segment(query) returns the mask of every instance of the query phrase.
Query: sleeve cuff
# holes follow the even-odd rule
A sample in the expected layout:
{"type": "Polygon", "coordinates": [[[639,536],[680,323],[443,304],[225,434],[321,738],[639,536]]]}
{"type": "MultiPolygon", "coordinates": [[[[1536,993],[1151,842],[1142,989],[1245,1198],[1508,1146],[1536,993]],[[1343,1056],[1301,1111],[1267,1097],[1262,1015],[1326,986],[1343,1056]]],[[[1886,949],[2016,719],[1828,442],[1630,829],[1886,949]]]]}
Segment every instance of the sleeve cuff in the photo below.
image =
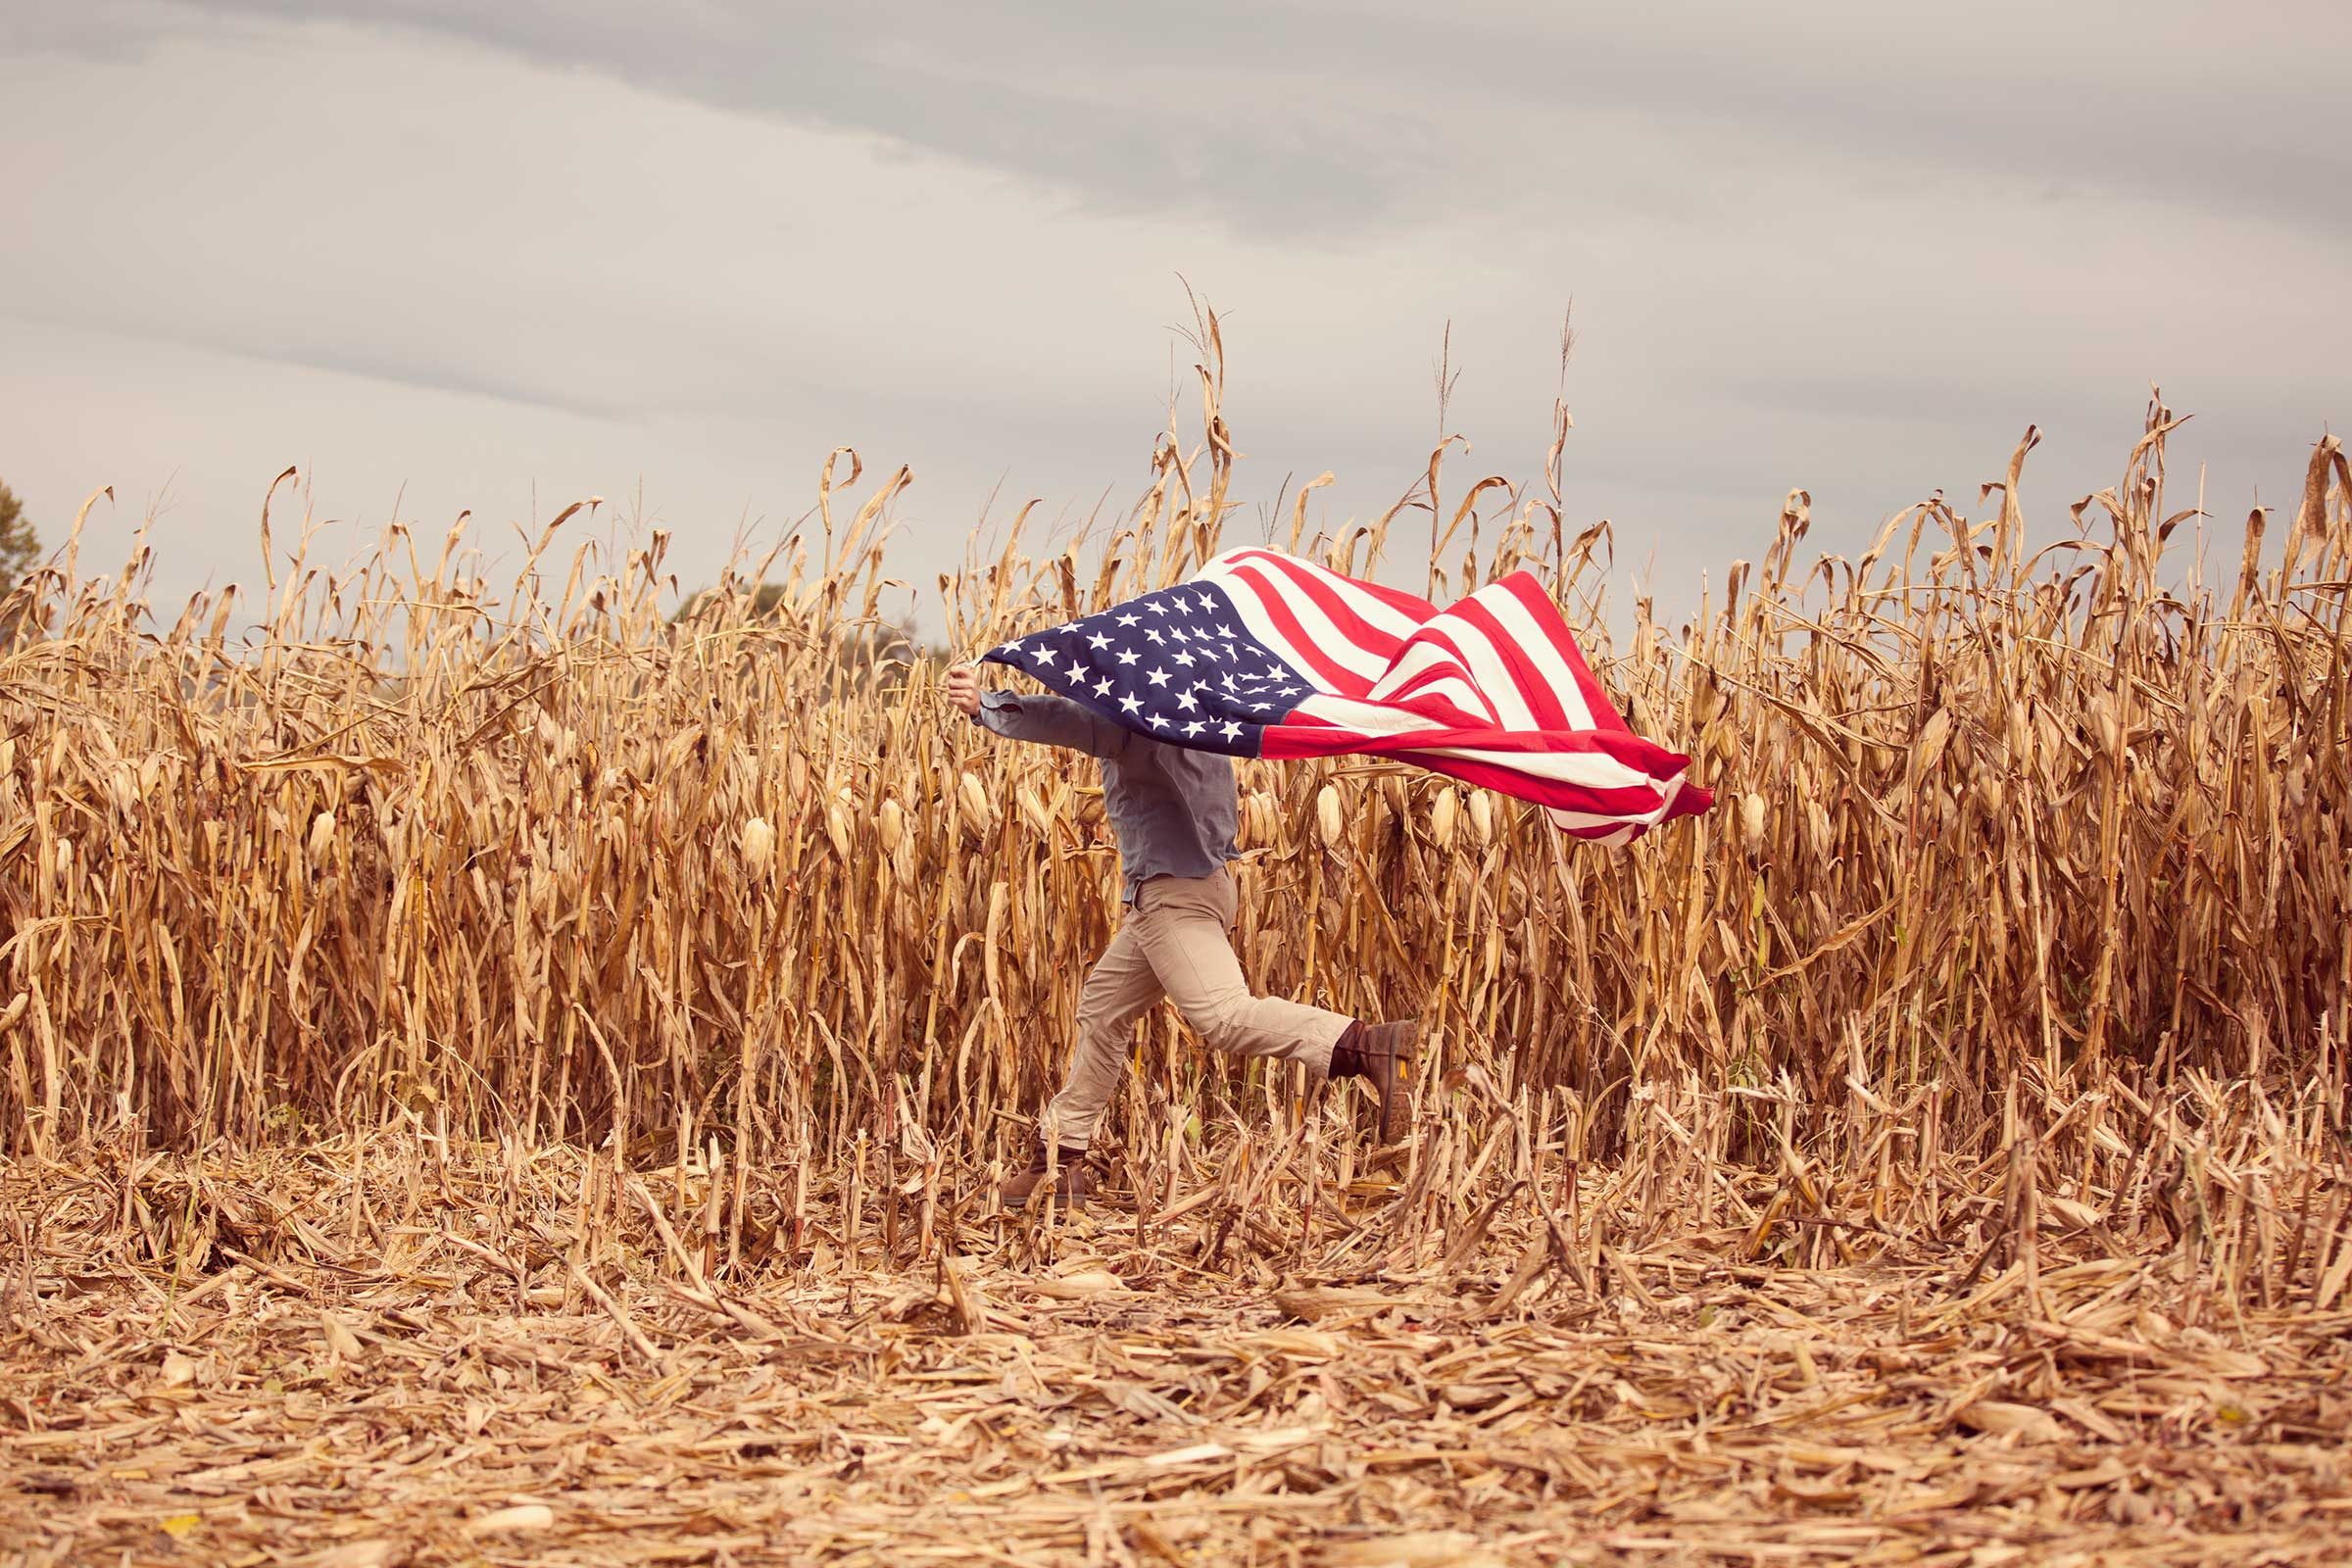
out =
{"type": "Polygon", "coordinates": [[[989,721],[1000,712],[1019,713],[1018,700],[1015,694],[1001,690],[990,690],[982,694],[980,710],[970,716],[970,721],[983,728],[994,731],[997,727],[989,721]]]}

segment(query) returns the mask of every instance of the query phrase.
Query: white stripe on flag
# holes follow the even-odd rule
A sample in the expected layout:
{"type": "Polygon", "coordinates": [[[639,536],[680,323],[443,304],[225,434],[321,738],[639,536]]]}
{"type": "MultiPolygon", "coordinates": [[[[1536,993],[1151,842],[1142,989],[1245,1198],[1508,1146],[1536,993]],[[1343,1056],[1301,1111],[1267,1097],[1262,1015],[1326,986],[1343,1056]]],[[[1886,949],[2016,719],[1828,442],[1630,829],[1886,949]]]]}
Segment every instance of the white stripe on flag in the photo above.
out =
{"type": "Polygon", "coordinates": [[[1275,597],[1294,615],[1303,635],[1326,662],[1342,666],[1369,683],[1387,668],[1387,659],[1343,633],[1309,595],[1277,567],[1259,563],[1250,568],[1257,576],[1246,576],[1217,561],[1212,561],[1200,575],[1218,582],[1238,598],[1275,597]]]}
{"type": "Polygon", "coordinates": [[[1381,737],[1412,733],[1445,727],[1436,720],[1391,706],[1320,692],[1299,702],[1297,711],[1335,727],[1370,737],[1381,737]]]}
{"type": "Polygon", "coordinates": [[[1442,628],[1460,653],[1473,680],[1489,698],[1501,729],[1529,731],[1541,728],[1510,670],[1485,633],[1465,618],[1447,613],[1430,622],[1432,629],[1442,628]]]}
{"type": "MultiPolygon", "coordinates": [[[[1618,821],[1614,818],[1595,818],[1554,808],[1544,808],[1547,817],[1562,831],[1578,832],[1618,821]]],[[[1622,824],[1616,831],[1583,840],[1597,846],[1609,848],[1621,847],[1633,840],[1640,828],[1651,824],[1643,822],[1622,824]]]]}
{"type": "Polygon", "coordinates": [[[1488,598],[1483,591],[1478,599],[1520,648],[1563,707],[1571,728],[1590,731],[1595,727],[1593,716],[1574,674],[1549,636],[1516,595],[1504,591],[1488,598]]]}
{"type": "Polygon", "coordinates": [[[1462,747],[1416,748],[1420,754],[1482,762],[1532,777],[1544,778],[1586,788],[1614,790],[1637,788],[1657,793],[1661,788],[1659,781],[1606,754],[1594,752],[1528,753],[1462,747]]]}
{"type": "MultiPolygon", "coordinates": [[[[1653,777],[1601,752],[1554,753],[1514,752],[1470,747],[1415,748],[1419,754],[1486,763],[1530,777],[1542,778],[1592,789],[1663,788],[1653,777]]],[[[1298,710],[1306,716],[1359,736],[1374,738],[1400,736],[1452,727],[1395,707],[1327,694],[1319,694],[1302,700],[1298,710]]]]}
{"type": "MultiPolygon", "coordinates": [[[[1288,557],[1293,566],[1322,585],[1371,627],[1391,634],[1399,641],[1409,638],[1423,622],[1388,604],[1353,580],[1314,563],[1288,557]]],[[[1260,566],[1279,571],[1271,564],[1260,562],[1260,566]]]]}
{"type": "Polygon", "coordinates": [[[1252,586],[1245,581],[1220,579],[1216,585],[1231,603],[1246,631],[1292,670],[1299,681],[1310,687],[1320,689],[1316,666],[1290,642],[1270,615],[1252,586]]]}
{"type": "Polygon", "coordinates": [[[1496,718],[1493,705],[1468,676],[1459,659],[1449,650],[1430,639],[1412,643],[1396,662],[1389,675],[1374,685],[1368,697],[1376,701],[1393,700],[1400,688],[1432,669],[1442,667],[1450,672],[1445,678],[1421,685],[1414,694],[1451,690],[1462,693],[1456,704],[1468,711],[1485,713],[1491,722],[1496,718]]]}
{"type": "Polygon", "coordinates": [[[1544,808],[1555,824],[1565,829],[1585,829],[1618,823],[1639,826],[1654,825],[1663,819],[1682,790],[1682,775],[1677,775],[1675,779],[1656,786],[1660,792],[1659,805],[1652,810],[1640,813],[1586,813],[1550,807],[1544,808]]]}

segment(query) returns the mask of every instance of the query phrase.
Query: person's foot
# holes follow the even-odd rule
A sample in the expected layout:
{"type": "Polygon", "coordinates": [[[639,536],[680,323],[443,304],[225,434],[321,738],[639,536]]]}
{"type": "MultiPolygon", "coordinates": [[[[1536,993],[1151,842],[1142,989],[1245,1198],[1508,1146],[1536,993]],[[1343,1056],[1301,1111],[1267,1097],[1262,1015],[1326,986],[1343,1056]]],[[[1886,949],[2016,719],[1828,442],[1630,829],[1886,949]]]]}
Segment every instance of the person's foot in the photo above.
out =
{"type": "Polygon", "coordinates": [[[1364,1078],[1374,1093],[1379,1108],[1378,1140],[1385,1145],[1409,1118],[1408,1097],[1419,1033],[1417,1019],[1375,1024],[1352,1021],[1333,1050],[1328,1076],[1334,1078],[1364,1078]]]}
{"type": "Polygon", "coordinates": [[[1077,1208],[1099,1186],[1100,1178],[1083,1149],[1060,1148],[1055,1154],[1055,1169],[1050,1169],[1046,1150],[1041,1146],[1028,1168],[1006,1181],[1000,1190],[1000,1202],[1004,1209],[1024,1206],[1035,1193],[1051,1181],[1055,1199],[1066,1208],[1077,1208]]]}

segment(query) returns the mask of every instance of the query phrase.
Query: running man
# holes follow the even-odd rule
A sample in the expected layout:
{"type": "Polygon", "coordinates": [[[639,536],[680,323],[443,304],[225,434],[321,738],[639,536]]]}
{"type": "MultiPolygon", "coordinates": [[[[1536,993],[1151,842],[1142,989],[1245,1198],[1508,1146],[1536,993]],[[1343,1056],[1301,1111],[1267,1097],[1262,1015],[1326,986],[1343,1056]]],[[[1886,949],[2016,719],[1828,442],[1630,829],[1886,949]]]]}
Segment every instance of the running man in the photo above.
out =
{"type": "Polygon", "coordinates": [[[1101,1180],[1088,1157],[1092,1138],[1122,1078],[1136,1017],[1165,996],[1211,1049],[1306,1064],[1311,1079],[1363,1078],[1379,1102],[1379,1137],[1385,1145],[1404,1122],[1418,1029],[1415,1020],[1370,1024],[1304,1004],[1251,994],[1230,939],[1239,905],[1229,862],[1236,858],[1239,805],[1232,760],[1224,755],[1166,745],[1099,716],[1065,697],[982,690],[975,668],[959,664],[948,671],[947,698],[967,717],[998,736],[1082,752],[1100,760],[1105,807],[1118,843],[1123,876],[1123,919],[1079,993],[1075,1043],[1065,1085],[1045,1110],[1033,1163],[1001,1190],[1004,1205],[1023,1204],[1052,1175],[1055,1194],[1065,1203],[1081,1203],[1101,1180]]]}

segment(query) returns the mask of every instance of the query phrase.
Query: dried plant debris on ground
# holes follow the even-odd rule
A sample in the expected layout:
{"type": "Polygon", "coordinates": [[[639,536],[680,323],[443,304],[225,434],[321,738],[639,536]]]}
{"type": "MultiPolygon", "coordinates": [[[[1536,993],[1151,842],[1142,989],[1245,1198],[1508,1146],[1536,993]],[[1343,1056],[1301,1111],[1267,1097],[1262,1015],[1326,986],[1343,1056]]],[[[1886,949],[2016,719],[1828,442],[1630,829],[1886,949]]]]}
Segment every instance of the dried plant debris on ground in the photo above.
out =
{"type": "MultiPolygon", "coordinates": [[[[943,1200],[937,1251],[846,1220],[839,1191],[811,1196],[800,1239],[727,1280],[698,1221],[700,1170],[627,1170],[606,1155],[381,1141],[198,1160],[117,1154],[0,1171],[11,1265],[0,1298],[0,1563],[994,1562],[1018,1564],[2338,1563],[2352,1550],[2347,1313],[2264,1284],[2228,1291],[2183,1248],[2119,1248],[2104,1227],[2045,1229],[2042,1244],[1982,1268],[1961,1249],[1896,1242],[1842,1267],[1753,1261],[1748,1227],[1569,1234],[1544,1206],[1507,1203],[1442,1249],[1418,1238],[1348,1273],[1296,1267],[1249,1234],[1220,1245],[1221,1204],[1100,1204],[1081,1215],[988,1215],[978,1189],[943,1200]]],[[[1323,1196],[1339,1222],[1371,1229],[1412,1198],[1378,1176],[1323,1196]]]]}

